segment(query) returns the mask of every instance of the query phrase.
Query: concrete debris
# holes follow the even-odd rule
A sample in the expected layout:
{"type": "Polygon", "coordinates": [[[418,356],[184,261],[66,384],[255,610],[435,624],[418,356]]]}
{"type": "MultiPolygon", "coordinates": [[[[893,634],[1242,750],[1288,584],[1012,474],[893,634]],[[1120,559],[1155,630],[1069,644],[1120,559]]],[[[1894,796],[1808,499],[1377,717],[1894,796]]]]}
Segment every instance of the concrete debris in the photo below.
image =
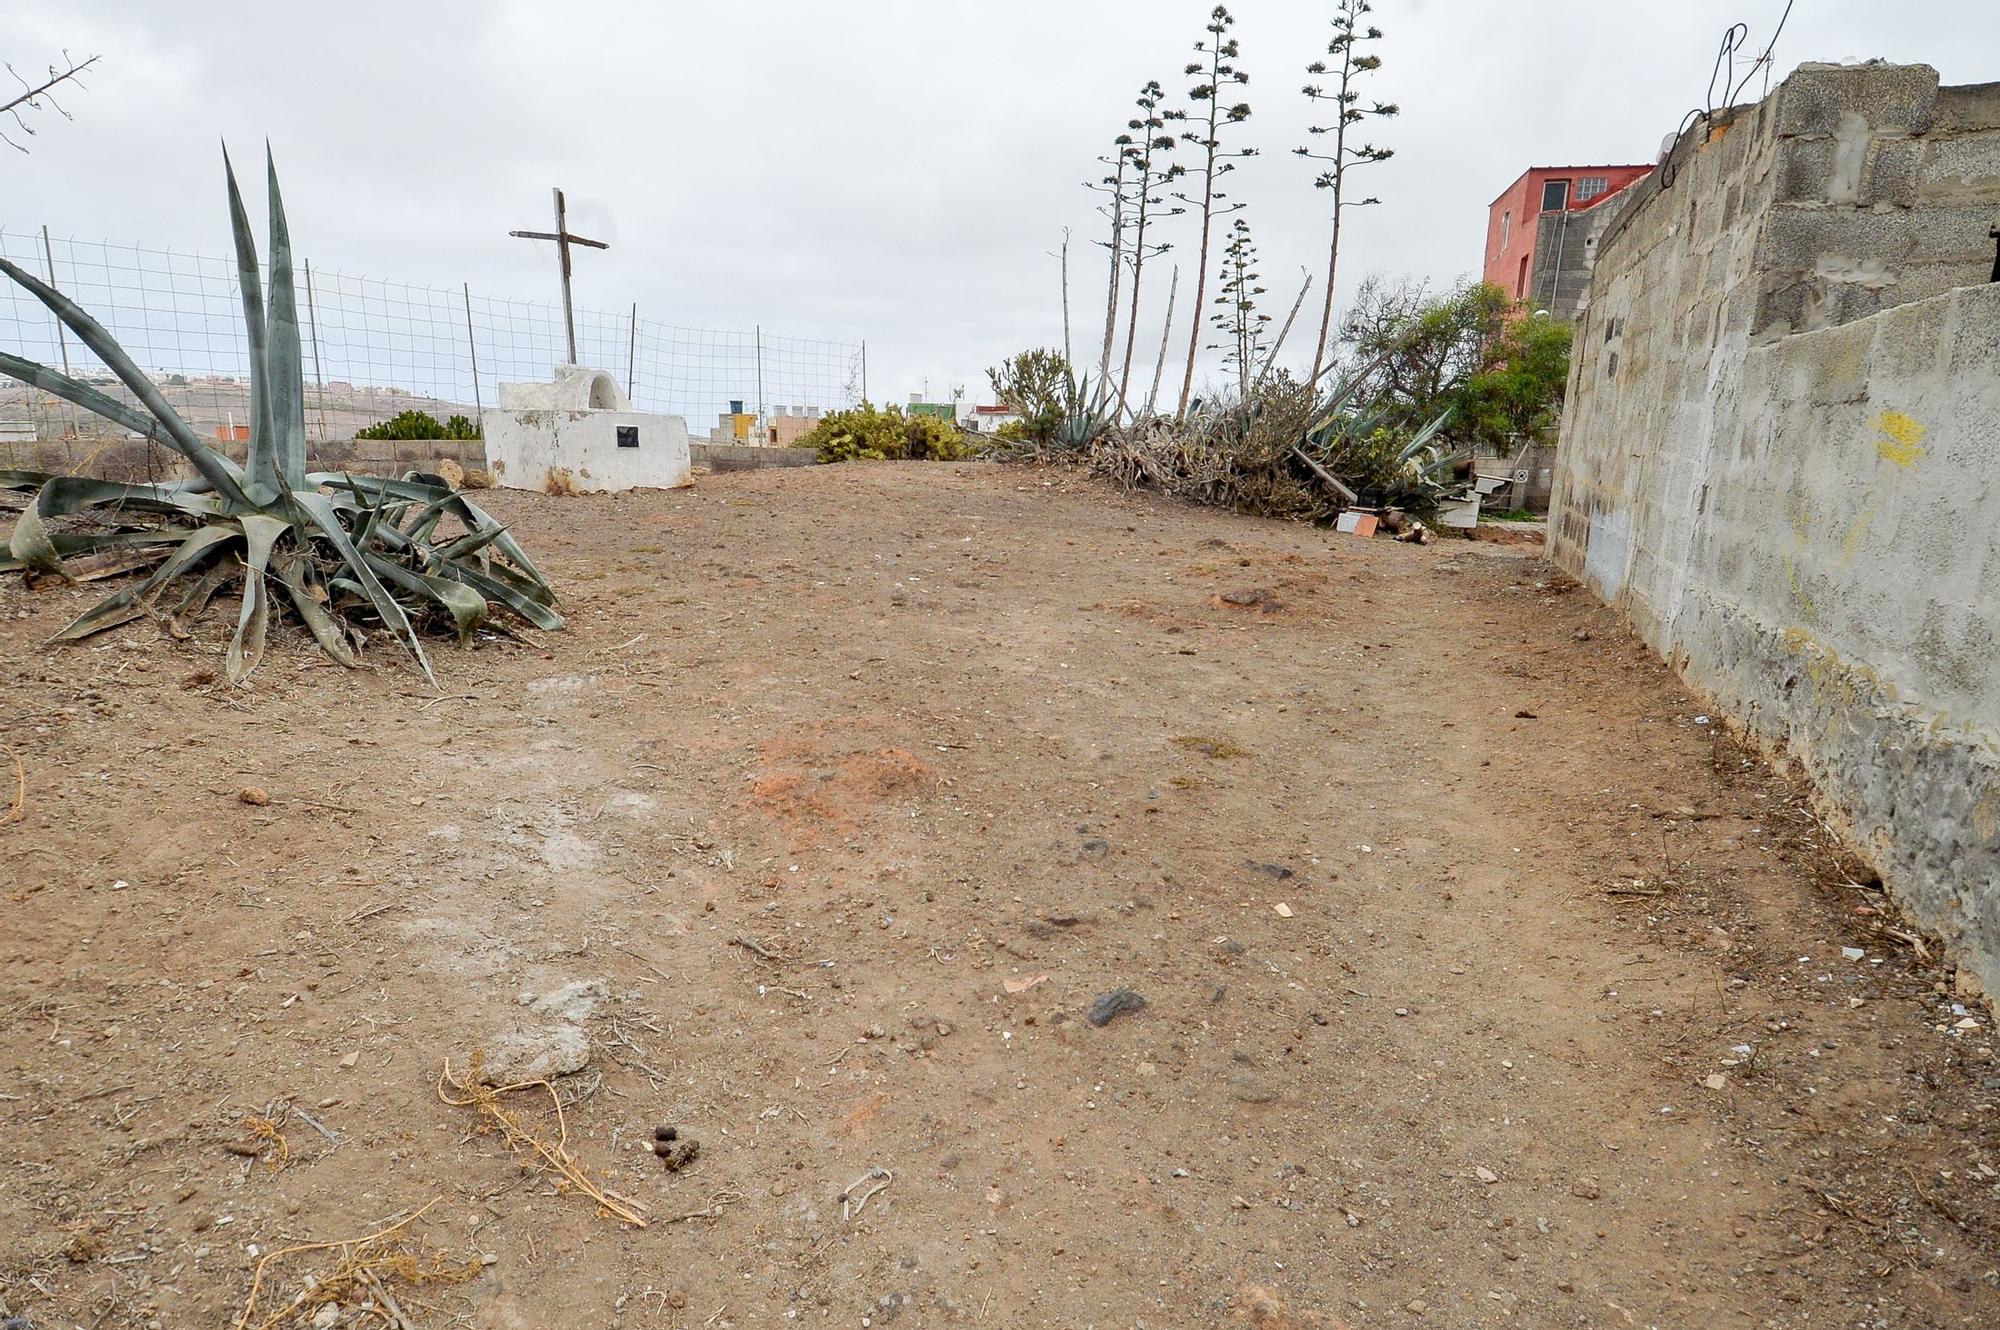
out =
{"type": "Polygon", "coordinates": [[[496,1086],[550,1079],[580,1071],[591,1061],[590,1039],[582,1028],[573,1024],[557,1023],[502,1034],[486,1045],[480,1077],[485,1083],[496,1086]]]}
{"type": "Polygon", "coordinates": [[[523,1002],[532,1014],[569,1022],[580,1022],[593,1015],[599,1003],[610,994],[606,984],[601,978],[571,982],[538,997],[524,993],[523,1002]]]}

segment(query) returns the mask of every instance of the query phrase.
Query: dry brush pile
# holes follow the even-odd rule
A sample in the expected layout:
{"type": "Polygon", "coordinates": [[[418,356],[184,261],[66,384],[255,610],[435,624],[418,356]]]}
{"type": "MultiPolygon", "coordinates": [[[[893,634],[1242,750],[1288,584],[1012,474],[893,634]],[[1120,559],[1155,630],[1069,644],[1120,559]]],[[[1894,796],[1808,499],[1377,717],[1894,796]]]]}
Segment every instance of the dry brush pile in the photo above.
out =
{"type": "Polygon", "coordinates": [[[1054,423],[1040,435],[999,443],[985,455],[997,459],[1076,463],[1126,488],[1152,491],[1178,499],[1263,517],[1328,523],[1348,507],[1395,508],[1428,522],[1441,506],[1465,497],[1471,454],[1451,451],[1438,441],[1446,416],[1412,424],[1392,406],[1363,399],[1370,366],[1323,394],[1279,370],[1253,386],[1248,398],[1197,405],[1183,417],[1144,416],[1127,424],[1102,386],[1094,393],[1085,379],[1070,379],[1044,418],[1054,423]]]}

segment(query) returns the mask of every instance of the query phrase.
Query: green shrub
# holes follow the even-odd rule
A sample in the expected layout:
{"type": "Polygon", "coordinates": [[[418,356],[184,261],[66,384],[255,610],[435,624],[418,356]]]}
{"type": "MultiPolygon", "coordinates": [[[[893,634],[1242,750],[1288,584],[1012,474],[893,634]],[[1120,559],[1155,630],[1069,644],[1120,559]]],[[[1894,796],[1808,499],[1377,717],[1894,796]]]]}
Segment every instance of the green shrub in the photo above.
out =
{"type": "Polygon", "coordinates": [[[962,460],[970,451],[958,429],[933,416],[906,416],[896,404],[881,409],[865,402],[858,408],[830,413],[794,446],[815,448],[822,462],[865,460],[962,460]]]}
{"type": "Polygon", "coordinates": [[[432,440],[475,440],[481,438],[479,426],[464,415],[456,413],[442,423],[426,411],[406,409],[387,421],[357,431],[355,437],[359,439],[401,441],[432,440]]]}

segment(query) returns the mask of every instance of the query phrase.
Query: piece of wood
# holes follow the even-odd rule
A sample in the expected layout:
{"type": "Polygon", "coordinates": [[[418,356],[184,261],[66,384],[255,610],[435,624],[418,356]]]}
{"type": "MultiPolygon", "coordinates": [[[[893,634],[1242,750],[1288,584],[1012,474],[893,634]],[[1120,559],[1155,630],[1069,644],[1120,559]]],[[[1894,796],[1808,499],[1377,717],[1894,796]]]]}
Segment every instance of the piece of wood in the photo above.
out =
{"type": "Polygon", "coordinates": [[[1338,494],[1345,503],[1354,505],[1358,500],[1358,495],[1350,489],[1314,460],[1299,447],[1295,445],[1292,450],[1294,455],[1306,464],[1321,480],[1338,494]]]}

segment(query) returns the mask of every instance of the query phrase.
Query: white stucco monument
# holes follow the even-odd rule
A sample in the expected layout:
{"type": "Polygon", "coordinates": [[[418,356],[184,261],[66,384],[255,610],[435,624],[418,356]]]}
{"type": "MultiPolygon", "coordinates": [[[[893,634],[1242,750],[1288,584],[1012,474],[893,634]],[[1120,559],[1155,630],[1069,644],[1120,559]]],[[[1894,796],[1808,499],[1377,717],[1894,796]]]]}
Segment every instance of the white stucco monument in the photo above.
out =
{"type": "Polygon", "coordinates": [[[637,412],[610,373],[580,365],[557,366],[552,382],[500,384],[498,406],[481,412],[487,466],[500,486],[553,493],[618,491],[636,488],[674,488],[691,484],[690,437],[683,417],[637,412]]]}

